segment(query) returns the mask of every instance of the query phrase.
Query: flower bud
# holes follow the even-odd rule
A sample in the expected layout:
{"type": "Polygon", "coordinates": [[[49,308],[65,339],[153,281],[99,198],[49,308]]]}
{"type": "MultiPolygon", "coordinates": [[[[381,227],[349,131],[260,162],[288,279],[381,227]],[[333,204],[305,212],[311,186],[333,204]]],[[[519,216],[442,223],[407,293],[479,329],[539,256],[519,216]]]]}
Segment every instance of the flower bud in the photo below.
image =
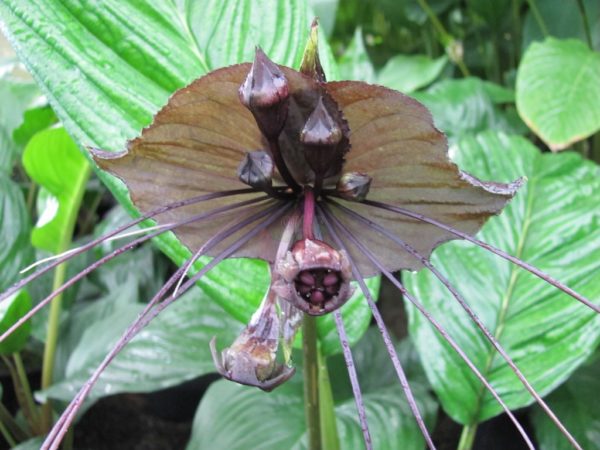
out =
{"type": "Polygon", "coordinates": [[[340,307],[350,298],[353,290],[350,286],[351,270],[345,251],[337,251],[324,242],[317,240],[306,239],[297,242],[282,260],[276,262],[276,272],[280,277],[273,285],[273,290],[282,298],[292,303],[296,307],[309,315],[322,315],[330,312],[340,307]]]}
{"type": "Polygon", "coordinates": [[[342,176],[338,181],[336,188],[337,193],[344,199],[352,201],[361,201],[365,199],[369,191],[372,177],[364,173],[356,172],[350,172],[342,175],[342,176]]]}
{"type": "Polygon", "coordinates": [[[279,67],[268,58],[258,46],[255,53],[255,59],[245,81],[239,89],[240,102],[251,111],[261,131],[268,140],[277,139],[285,123],[287,117],[289,92],[287,79],[279,67]]]}
{"type": "Polygon", "coordinates": [[[263,151],[253,151],[245,154],[243,159],[238,168],[238,178],[244,183],[254,188],[261,190],[271,189],[272,185],[272,177],[274,169],[274,165],[271,156],[267,153],[263,151]]]}
{"type": "Polygon", "coordinates": [[[265,299],[244,330],[231,346],[222,351],[219,357],[216,347],[216,337],[211,340],[210,347],[214,363],[219,373],[224,377],[232,381],[246,385],[255,386],[266,391],[270,391],[289,379],[295,373],[295,369],[282,364],[278,364],[276,360],[279,337],[279,320],[275,306],[276,298],[273,291],[270,289],[265,299]]]}
{"type": "Polygon", "coordinates": [[[300,141],[304,146],[304,152],[307,163],[316,174],[324,174],[331,167],[331,162],[337,155],[337,147],[343,137],[341,126],[333,117],[338,111],[329,112],[323,101],[323,97],[320,96],[315,108],[308,118],[306,123],[300,134],[300,141]]]}

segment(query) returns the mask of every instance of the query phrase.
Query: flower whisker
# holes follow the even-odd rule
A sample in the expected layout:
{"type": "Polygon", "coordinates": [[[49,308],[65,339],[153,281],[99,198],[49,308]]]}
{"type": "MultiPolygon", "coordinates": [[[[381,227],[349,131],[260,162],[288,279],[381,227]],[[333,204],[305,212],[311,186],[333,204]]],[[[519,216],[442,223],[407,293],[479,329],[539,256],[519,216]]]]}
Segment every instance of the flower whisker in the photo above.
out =
{"type": "Polygon", "coordinates": [[[361,390],[348,339],[343,322],[343,319],[339,309],[336,309],[333,313],[336,327],[342,348],[343,354],[352,388],[353,395],[355,400],[364,440],[365,444],[366,450],[372,450],[372,441],[368,425],[364,403],[361,390]]]}
{"type": "Polygon", "coordinates": [[[579,444],[533,387],[502,346],[468,304],[464,298],[442,273],[433,266],[430,261],[411,246],[395,235],[383,227],[377,224],[365,217],[336,202],[330,202],[338,209],[349,216],[379,231],[423,263],[423,264],[448,290],[506,362],[527,390],[552,421],[575,448],[579,448],[579,444]]]}
{"type": "MultiPolygon", "coordinates": [[[[190,217],[177,223],[165,225],[158,230],[134,240],[114,250],[100,259],[91,264],[51,292],[49,295],[38,303],[29,311],[18,320],[0,336],[1,343],[15,331],[55,298],[67,289],[96,269],[116,257],[167,231],[175,229],[180,226],[187,224],[211,218],[221,213],[227,212],[268,199],[270,197],[264,196],[232,204],[190,217]]],[[[183,271],[183,277],[189,268],[183,271]]]]}
{"type": "Polygon", "coordinates": [[[340,222],[331,215],[330,216],[344,236],[376,266],[386,278],[390,280],[400,291],[423,315],[436,329],[467,365],[470,369],[484,385],[497,401],[513,423],[530,449],[534,450],[534,447],[526,432],[505,403],[500,396],[456,342],[430,313],[425,309],[423,305],[412,296],[407,290],[377,259],[370,250],[369,250],[357,239],[353,235],[342,228],[340,222]]]}
{"type": "Polygon", "coordinates": [[[584,296],[580,294],[544,272],[522,260],[507,253],[502,250],[452,227],[436,220],[418,213],[407,210],[403,208],[375,201],[368,200],[364,200],[363,203],[377,208],[398,213],[399,214],[423,222],[428,223],[434,226],[449,232],[460,238],[470,242],[528,271],[587,306],[596,312],[600,314],[600,306],[596,305],[584,296]]]}
{"type": "MultiPolygon", "coordinates": [[[[402,388],[406,396],[410,408],[429,448],[435,450],[435,446],[428,431],[418,407],[407,378],[399,359],[384,321],[370,293],[358,268],[349,254],[348,258],[351,264],[354,277],[367,301],[383,339],[384,343],[394,367],[402,388]]],[[[344,234],[349,233],[348,229],[343,226],[329,211],[325,205],[319,205],[318,209],[321,218],[325,224],[329,233],[340,248],[344,249],[348,253],[346,247],[334,227],[338,227],[344,234]]]]}
{"type": "Polygon", "coordinates": [[[50,270],[80,254],[85,252],[130,228],[148,219],[152,218],[169,211],[186,206],[214,199],[244,194],[255,194],[257,191],[251,188],[246,188],[205,194],[174,202],[156,208],[142,215],[136,219],[116,228],[113,230],[66,254],[47,265],[15,283],[9,288],[0,294],[0,302],[4,301],[18,291],[24,286],[46,273],[50,270]]]}
{"type": "MultiPolygon", "coordinates": [[[[170,296],[164,301],[160,301],[168,291],[179,279],[185,271],[185,264],[178,269],[165,283],[158,292],[150,301],[138,317],[126,330],[121,337],[70,403],[47,436],[41,448],[45,450],[57,450],[67,431],[84,401],[102,373],[114,358],[137,333],[146,326],[163,310],[183,295],[191,286],[208,272],[255,236],[281,217],[290,209],[291,205],[285,204],[283,205],[276,205],[253,215],[254,221],[266,215],[269,217],[237,240],[216,256],[188,281],[182,285],[176,297],[170,296]]],[[[223,240],[248,225],[249,218],[215,235],[202,246],[202,254],[207,252],[223,240]]]]}

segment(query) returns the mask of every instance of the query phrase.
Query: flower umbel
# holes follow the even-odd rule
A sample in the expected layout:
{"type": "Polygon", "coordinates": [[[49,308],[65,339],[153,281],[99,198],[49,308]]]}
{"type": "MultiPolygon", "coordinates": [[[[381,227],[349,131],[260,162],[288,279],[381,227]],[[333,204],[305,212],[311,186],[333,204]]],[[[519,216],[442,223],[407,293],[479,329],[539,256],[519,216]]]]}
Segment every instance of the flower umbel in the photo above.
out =
{"type": "Polygon", "coordinates": [[[599,306],[526,263],[473,237],[488,217],[499,213],[521,185],[520,179],[510,184],[483,182],[463,172],[448,159],[446,139],[434,126],[428,111],[416,101],[389,89],[357,82],[326,82],[314,45],[307,51],[300,71],[275,64],[258,48],[253,62],[215,70],[175,93],[149,126],[120,153],[92,152],[99,167],[123,179],[143,217],[62,257],[18,283],[1,296],[2,300],[46,271],[144,219],[153,218],[161,228],[126,245],[81,272],[41,302],[32,311],[2,336],[1,340],[63,290],[106,261],[164,231],[172,230],[193,255],[154,297],[61,416],[42,448],[56,448],[93,385],[116,354],[149,322],[224,258],[260,258],[271,264],[272,282],[260,307],[235,342],[218,356],[215,342],[211,343],[215,364],[223,377],[269,391],[294,375],[290,350],[303,315],[333,314],[343,348],[367,449],[372,447],[366,414],[340,309],[354,292],[350,282],[354,280],[368,302],[412,411],[429,447],[434,448],[383,320],[362,278],[378,274],[387,277],[444,337],[507,412],[531,448],[531,442],[501,397],[443,328],[392,274],[399,269],[426,269],[431,271],[450,291],[540,405],[576,448],[580,448],[494,337],[459,294],[428,260],[433,248],[450,239],[463,238],[531,272],[599,313],[599,306]],[[214,258],[182,284],[188,270],[201,255],[214,258]]]}

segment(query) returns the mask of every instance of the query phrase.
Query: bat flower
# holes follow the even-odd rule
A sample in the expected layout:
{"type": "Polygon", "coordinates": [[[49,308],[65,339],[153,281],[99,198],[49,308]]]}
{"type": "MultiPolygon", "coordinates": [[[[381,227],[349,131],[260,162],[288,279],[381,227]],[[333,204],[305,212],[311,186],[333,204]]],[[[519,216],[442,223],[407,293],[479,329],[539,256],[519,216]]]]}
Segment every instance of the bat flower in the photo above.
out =
{"type": "Polygon", "coordinates": [[[253,63],[240,64],[213,71],[173,94],[146,129],[119,154],[92,150],[97,165],[121,179],[127,185],[133,202],[142,214],[140,218],[60,258],[21,281],[3,295],[3,299],[45,271],[146,219],[155,219],[158,229],[121,247],[81,272],[37,305],[16,327],[59,293],[109,259],[165,231],[172,231],[194,255],[168,280],[75,397],[49,435],[43,448],[56,448],[95,382],[112,359],[146,324],[225,258],[261,258],[270,264],[272,281],[264,300],[240,336],[220,354],[213,339],[211,347],[218,371],[230,380],[271,390],[292,376],[291,346],[304,315],[333,314],[344,352],[367,449],[372,444],[362,398],[340,310],[352,294],[354,281],[368,302],[414,416],[430,449],[434,447],[380,314],[363,279],[375,275],[385,275],[443,336],[500,404],[522,434],[530,449],[534,446],[502,399],[451,337],[393,275],[394,271],[428,269],[445,285],[538,402],[576,448],[580,448],[461,295],[428,260],[433,248],[451,239],[465,239],[533,273],[598,312],[599,308],[587,299],[528,264],[473,237],[490,216],[498,214],[520,187],[521,179],[509,184],[481,181],[458,168],[448,157],[446,137],[434,127],[430,113],[418,102],[398,92],[382,87],[354,81],[327,82],[319,62],[314,33],[299,71],[275,64],[258,48],[253,63]],[[213,257],[197,273],[189,271],[201,255],[213,257]]]}

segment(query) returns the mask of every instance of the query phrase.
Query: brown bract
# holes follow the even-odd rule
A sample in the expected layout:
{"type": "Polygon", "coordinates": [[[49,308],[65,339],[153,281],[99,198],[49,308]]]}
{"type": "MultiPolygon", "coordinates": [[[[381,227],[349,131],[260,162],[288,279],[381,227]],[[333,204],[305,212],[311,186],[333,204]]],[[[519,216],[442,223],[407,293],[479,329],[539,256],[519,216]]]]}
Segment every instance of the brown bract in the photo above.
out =
{"type": "MultiPolygon", "coordinates": [[[[325,179],[324,188],[333,190],[342,173],[354,172],[367,175],[372,179],[367,198],[408,209],[437,220],[469,234],[475,234],[489,216],[499,213],[521,184],[520,180],[510,184],[486,183],[460,171],[448,158],[446,137],[434,127],[431,116],[424,106],[403,94],[386,88],[353,81],[321,83],[292,69],[280,66],[289,84],[289,106],[287,122],[279,138],[281,153],[292,175],[300,185],[311,184],[315,176],[304,155],[300,134],[320,99],[341,126],[343,134],[325,179]]],[[[237,170],[246,152],[268,149],[268,144],[262,136],[252,114],[239,102],[238,91],[251,68],[251,64],[241,64],[214,71],[176,92],[139,137],[129,142],[125,153],[93,152],[99,166],[123,180],[129,189],[132,201],[143,212],[196,195],[248,187],[239,181],[237,170]]],[[[426,256],[439,244],[456,237],[441,229],[356,202],[339,201],[385,227],[426,256]]],[[[210,220],[178,227],[173,232],[193,252],[220,230],[278,202],[298,200],[272,198],[264,202],[220,215],[210,220]]],[[[341,214],[338,218],[369,247],[389,270],[418,269],[422,264],[409,254],[399,250],[390,251],[386,237],[341,214]]],[[[237,251],[233,256],[260,258],[273,262],[285,220],[278,220],[267,230],[237,251]]],[[[173,223],[236,201],[230,196],[173,210],[156,218],[159,223],[173,223]]],[[[359,251],[350,250],[353,259],[365,277],[379,272],[359,251]]],[[[249,230],[244,228],[211,250],[214,256],[230,242],[249,230]]],[[[274,186],[282,185],[281,178],[275,173],[274,186]]],[[[323,241],[332,242],[325,233],[323,241]]]]}

